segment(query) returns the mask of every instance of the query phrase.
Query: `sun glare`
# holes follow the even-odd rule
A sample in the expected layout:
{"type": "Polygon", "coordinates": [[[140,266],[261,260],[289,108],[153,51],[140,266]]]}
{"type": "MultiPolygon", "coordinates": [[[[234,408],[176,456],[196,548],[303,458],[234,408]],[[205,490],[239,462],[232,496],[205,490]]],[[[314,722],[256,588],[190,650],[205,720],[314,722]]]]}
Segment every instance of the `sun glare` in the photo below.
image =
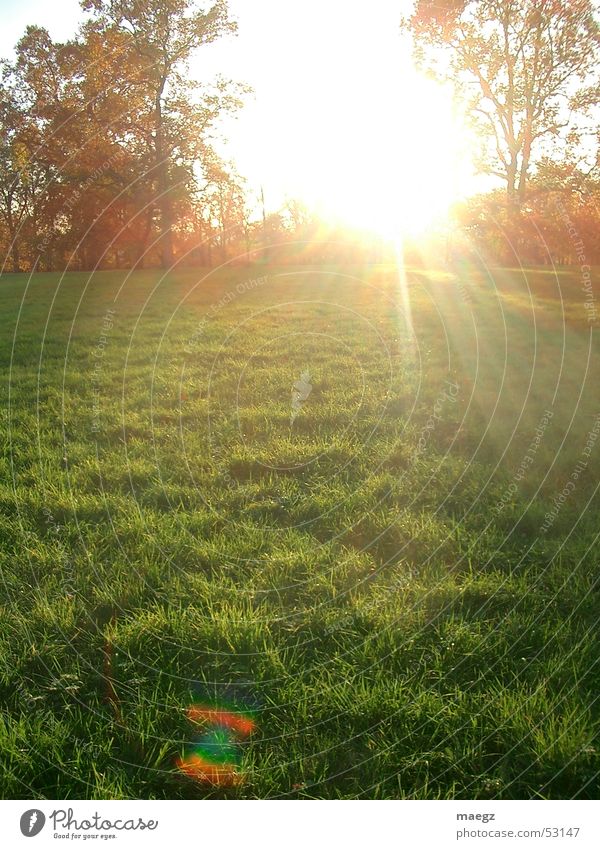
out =
{"type": "Polygon", "coordinates": [[[375,3],[372,16],[345,14],[342,4],[332,1],[331,5],[316,4],[320,26],[315,29],[312,15],[300,11],[284,21],[268,3],[269,16],[247,19],[248,47],[240,37],[240,76],[246,74],[256,93],[228,133],[232,140],[227,151],[251,185],[264,187],[270,212],[287,198],[299,199],[328,219],[396,239],[400,233],[414,236],[427,229],[437,217],[443,216],[454,199],[473,190],[469,140],[459,115],[454,113],[452,92],[420,74],[413,63],[410,44],[400,35],[396,4],[375,3]],[[285,27],[289,29],[289,38],[280,37],[285,27]]]}
{"type": "Polygon", "coordinates": [[[400,95],[395,103],[391,101],[365,121],[340,127],[340,133],[326,139],[326,150],[308,164],[305,195],[308,202],[313,202],[330,218],[391,238],[404,234],[415,236],[429,228],[436,220],[444,216],[452,202],[459,197],[468,178],[464,154],[468,146],[466,134],[452,108],[452,99],[438,84],[418,76],[415,71],[410,84],[400,95]]]}

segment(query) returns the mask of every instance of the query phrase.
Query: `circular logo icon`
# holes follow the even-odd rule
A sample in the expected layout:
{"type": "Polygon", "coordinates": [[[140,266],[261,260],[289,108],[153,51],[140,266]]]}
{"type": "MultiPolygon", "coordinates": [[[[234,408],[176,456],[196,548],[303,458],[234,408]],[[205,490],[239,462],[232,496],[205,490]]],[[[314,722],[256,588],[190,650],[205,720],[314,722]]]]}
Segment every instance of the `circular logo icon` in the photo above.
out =
{"type": "Polygon", "coordinates": [[[23,835],[28,837],[32,837],[38,835],[44,827],[46,818],[42,811],[38,809],[30,809],[23,813],[20,819],[20,828],[23,835]]]}

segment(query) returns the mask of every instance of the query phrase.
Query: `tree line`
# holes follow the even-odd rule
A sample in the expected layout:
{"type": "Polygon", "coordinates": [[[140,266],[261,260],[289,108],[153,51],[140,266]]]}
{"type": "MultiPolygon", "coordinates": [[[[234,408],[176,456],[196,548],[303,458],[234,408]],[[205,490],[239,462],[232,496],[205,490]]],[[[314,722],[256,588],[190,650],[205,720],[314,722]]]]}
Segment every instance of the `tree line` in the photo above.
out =
{"type": "Polygon", "coordinates": [[[222,79],[201,86],[186,73],[190,55],[199,47],[236,32],[235,23],[230,20],[226,3],[218,0],[206,13],[187,0],[85,0],[80,4],[90,15],[74,39],[56,44],[45,29],[30,25],[16,46],[16,59],[3,62],[0,89],[0,232],[3,254],[12,270],[61,268],[128,267],[160,264],[170,268],[176,251],[189,251],[189,242],[210,229],[210,244],[225,240],[230,218],[242,218],[243,194],[239,179],[215,153],[210,136],[220,115],[238,109],[245,87],[222,79]]]}
{"type": "MultiPolygon", "coordinates": [[[[215,153],[213,136],[220,117],[241,107],[246,86],[219,78],[212,84],[194,82],[188,72],[190,56],[199,48],[237,32],[224,0],[203,11],[192,0],[81,0],[87,16],[74,39],[57,44],[42,27],[29,26],[16,47],[14,59],[0,64],[0,246],[5,270],[171,267],[174,261],[209,265],[233,258],[319,262],[382,258],[381,248],[325,224],[293,201],[280,213],[267,215],[259,198],[252,198],[234,169],[215,153]]],[[[575,262],[574,233],[585,242],[589,262],[600,262],[600,181],[598,172],[599,34],[593,1],[579,0],[418,0],[401,24],[413,40],[416,62],[428,73],[453,85],[456,97],[479,138],[478,167],[505,187],[458,204],[453,211],[453,226],[489,257],[500,261],[575,262]]]]}

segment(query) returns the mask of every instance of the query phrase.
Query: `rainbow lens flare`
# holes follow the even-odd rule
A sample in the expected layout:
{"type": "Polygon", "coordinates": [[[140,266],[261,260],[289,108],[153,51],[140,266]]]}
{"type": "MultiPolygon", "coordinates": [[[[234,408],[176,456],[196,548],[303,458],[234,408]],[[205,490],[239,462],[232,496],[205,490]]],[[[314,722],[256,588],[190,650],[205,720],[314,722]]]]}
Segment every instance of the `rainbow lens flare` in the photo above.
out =
{"type": "Polygon", "coordinates": [[[213,725],[227,729],[238,734],[242,737],[247,736],[255,730],[255,723],[251,716],[226,710],[204,705],[194,705],[189,708],[187,712],[188,719],[193,722],[213,725]]]}
{"type": "Polygon", "coordinates": [[[176,764],[179,769],[188,777],[197,782],[211,784],[217,786],[226,787],[237,786],[243,782],[243,776],[236,768],[234,764],[216,764],[211,762],[199,755],[195,754],[190,754],[183,758],[177,759],[176,764]]]}
{"type": "Polygon", "coordinates": [[[224,787],[236,786],[243,782],[244,776],[240,769],[241,759],[241,745],[255,730],[256,724],[251,711],[244,705],[245,710],[240,710],[239,699],[235,698],[235,705],[224,706],[216,698],[193,704],[188,708],[186,714],[191,723],[203,727],[203,732],[191,747],[185,756],[177,759],[176,765],[179,770],[194,781],[224,787]]]}

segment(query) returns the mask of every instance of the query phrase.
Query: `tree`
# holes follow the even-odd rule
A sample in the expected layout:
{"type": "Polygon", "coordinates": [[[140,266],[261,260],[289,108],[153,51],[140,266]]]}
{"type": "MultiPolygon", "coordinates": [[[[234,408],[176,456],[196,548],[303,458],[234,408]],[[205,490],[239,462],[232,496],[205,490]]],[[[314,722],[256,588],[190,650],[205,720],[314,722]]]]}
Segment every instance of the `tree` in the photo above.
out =
{"type": "Polygon", "coordinates": [[[4,84],[0,93],[0,215],[6,229],[7,241],[7,252],[10,256],[14,273],[20,271],[21,257],[19,245],[22,227],[30,205],[31,194],[27,172],[28,155],[24,137],[25,131],[24,121],[15,103],[9,87],[4,84]]]}
{"type": "MultiPolygon", "coordinates": [[[[19,168],[13,181],[13,202],[20,198],[23,212],[18,230],[19,254],[28,253],[29,265],[36,257],[42,267],[51,268],[54,262],[63,263],[65,257],[74,258],[80,267],[93,267],[102,260],[121,226],[120,218],[128,199],[127,187],[136,169],[131,167],[136,158],[125,143],[128,119],[136,110],[130,93],[126,99],[115,74],[110,83],[95,58],[97,45],[89,41],[74,40],[64,44],[54,43],[45,29],[29,26],[16,48],[16,62],[5,65],[3,109],[10,109],[2,128],[12,140],[12,148],[18,142],[19,168]]],[[[111,55],[104,42],[102,55],[111,55]]]]}
{"type": "Polygon", "coordinates": [[[79,269],[128,265],[139,267],[147,260],[170,266],[174,250],[189,239],[198,207],[211,201],[199,186],[223,184],[234,179],[223,170],[211,146],[216,122],[223,111],[237,109],[241,88],[221,79],[201,86],[183,78],[183,59],[171,66],[171,74],[163,84],[158,133],[154,68],[126,29],[101,18],[85,22],[77,37],[65,43],[54,43],[45,29],[30,25],[17,45],[15,61],[2,63],[0,82],[0,240],[14,271],[36,266],[48,269],[72,264],[79,269]]]}
{"type": "Polygon", "coordinates": [[[597,90],[599,33],[592,0],[426,0],[417,0],[414,12],[402,25],[413,35],[418,62],[437,76],[453,82],[458,92],[465,96],[468,112],[485,142],[481,165],[484,170],[501,178],[506,183],[506,194],[509,210],[518,210],[525,200],[528,181],[535,158],[544,154],[544,141],[561,138],[573,144],[575,137],[567,135],[575,126],[576,112],[590,105],[589,95],[597,90]]]}
{"type": "Polygon", "coordinates": [[[181,149],[181,139],[192,141],[191,124],[194,132],[205,130],[215,113],[195,103],[193,85],[185,76],[187,62],[195,49],[236,31],[236,24],[229,19],[225,0],[219,0],[207,12],[197,9],[191,0],[83,0],[82,9],[96,13],[96,30],[114,30],[128,37],[130,48],[140,58],[141,68],[136,83],[138,89],[143,91],[146,102],[146,121],[153,152],[152,171],[156,178],[156,192],[160,215],[163,266],[167,268],[173,264],[173,248],[174,204],[177,200],[177,187],[190,171],[183,160],[185,153],[181,149]]]}
{"type": "Polygon", "coordinates": [[[575,162],[542,159],[531,178],[526,202],[522,208],[519,216],[510,216],[500,190],[468,198],[455,205],[453,216],[463,251],[476,247],[486,259],[509,265],[516,263],[568,265],[575,263],[583,264],[582,254],[587,264],[597,264],[600,260],[600,181],[579,168],[575,162]]]}

